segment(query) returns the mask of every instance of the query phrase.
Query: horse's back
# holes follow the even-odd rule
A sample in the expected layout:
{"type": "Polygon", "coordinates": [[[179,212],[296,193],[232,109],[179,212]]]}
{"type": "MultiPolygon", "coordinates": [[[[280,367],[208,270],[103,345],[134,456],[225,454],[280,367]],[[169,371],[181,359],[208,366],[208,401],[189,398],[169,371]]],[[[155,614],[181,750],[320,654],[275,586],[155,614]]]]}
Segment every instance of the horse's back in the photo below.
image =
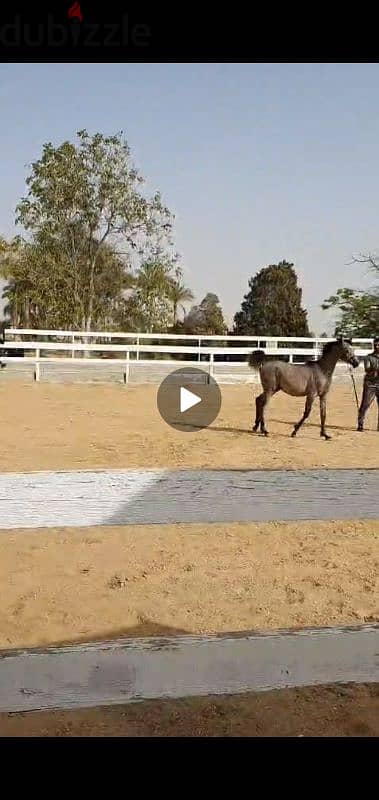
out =
{"type": "Polygon", "coordinates": [[[261,368],[260,372],[262,385],[265,390],[274,392],[282,390],[287,394],[293,396],[305,396],[311,391],[316,393],[316,384],[314,371],[311,364],[293,364],[277,360],[272,360],[265,363],[261,368]]]}

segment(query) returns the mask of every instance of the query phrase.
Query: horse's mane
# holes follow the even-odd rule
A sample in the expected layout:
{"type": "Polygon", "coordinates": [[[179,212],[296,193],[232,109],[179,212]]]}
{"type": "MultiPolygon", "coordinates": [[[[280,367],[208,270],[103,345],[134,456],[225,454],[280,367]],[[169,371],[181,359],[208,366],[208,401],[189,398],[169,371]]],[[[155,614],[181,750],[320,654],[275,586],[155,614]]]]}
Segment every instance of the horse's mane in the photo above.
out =
{"type": "Polygon", "coordinates": [[[348,338],[344,338],[340,337],[337,339],[329,342],[325,344],[322,350],[322,355],[326,355],[328,353],[338,344],[342,344],[343,341],[350,345],[352,344],[352,340],[348,338]]]}
{"type": "Polygon", "coordinates": [[[326,355],[328,353],[335,347],[336,343],[336,341],[332,341],[327,343],[323,346],[322,353],[322,355],[326,355]]]}

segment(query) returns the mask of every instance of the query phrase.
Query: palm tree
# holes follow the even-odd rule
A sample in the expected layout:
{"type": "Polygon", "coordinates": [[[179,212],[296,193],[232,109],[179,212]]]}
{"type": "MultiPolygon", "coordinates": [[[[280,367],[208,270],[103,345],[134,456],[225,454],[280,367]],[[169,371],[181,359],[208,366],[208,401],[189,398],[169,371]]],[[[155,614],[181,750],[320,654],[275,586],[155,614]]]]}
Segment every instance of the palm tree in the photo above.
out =
{"type": "Polygon", "coordinates": [[[182,270],[178,267],[175,271],[175,277],[170,280],[169,297],[172,305],[173,313],[173,326],[175,326],[177,322],[178,312],[179,306],[185,313],[185,303],[190,302],[194,299],[193,292],[184,284],[183,279],[182,270]]]}
{"type": "Polygon", "coordinates": [[[171,299],[169,295],[171,289],[170,266],[165,259],[160,257],[159,253],[153,255],[143,262],[137,271],[135,279],[135,291],[133,296],[139,315],[144,322],[144,331],[150,333],[156,331],[165,330],[168,324],[171,299]]]}

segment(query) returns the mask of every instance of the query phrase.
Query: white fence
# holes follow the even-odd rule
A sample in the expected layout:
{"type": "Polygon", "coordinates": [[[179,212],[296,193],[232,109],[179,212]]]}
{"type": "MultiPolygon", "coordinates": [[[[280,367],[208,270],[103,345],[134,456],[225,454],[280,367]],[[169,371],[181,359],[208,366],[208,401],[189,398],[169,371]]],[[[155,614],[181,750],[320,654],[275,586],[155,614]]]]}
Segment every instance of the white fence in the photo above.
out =
{"type": "Polygon", "coordinates": [[[300,687],[314,687],[333,684],[375,684],[379,681],[377,655],[379,644],[379,626],[374,624],[351,627],[281,630],[213,635],[163,637],[112,640],[55,648],[26,650],[0,651],[0,712],[7,713],[113,706],[144,700],[234,695],[300,687]]]}
{"type": "MultiPolygon", "coordinates": [[[[9,364],[32,365],[34,369],[34,380],[39,381],[41,377],[41,367],[52,365],[59,374],[76,372],[76,367],[105,376],[113,365],[123,377],[125,383],[134,382],[159,381],[169,371],[182,366],[199,366],[199,362],[206,362],[208,373],[224,383],[257,380],[257,376],[248,369],[247,356],[254,349],[262,349],[267,355],[284,358],[292,363],[300,363],[310,359],[317,359],[325,343],[334,339],[303,337],[291,337],[211,336],[137,333],[22,329],[10,328],[4,331],[5,342],[0,348],[1,360],[9,364]],[[1,356],[1,351],[8,351],[6,356],[1,356]],[[22,356],[16,353],[21,350],[22,356]],[[16,351],[14,356],[9,354],[16,351]]],[[[373,347],[373,339],[355,339],[353,343],[357,357],[364,357],[373,347]]]]}

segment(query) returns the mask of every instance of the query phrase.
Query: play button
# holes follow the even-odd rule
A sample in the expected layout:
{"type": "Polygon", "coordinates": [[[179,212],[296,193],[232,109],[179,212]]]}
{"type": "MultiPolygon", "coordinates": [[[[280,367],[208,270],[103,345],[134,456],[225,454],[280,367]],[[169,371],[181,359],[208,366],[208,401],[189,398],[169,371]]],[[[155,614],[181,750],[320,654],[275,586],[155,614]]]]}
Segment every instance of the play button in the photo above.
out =
{"type": "Polygon", "coordinates": [[[180,390],[180,412],[182,413],[193,407],[199,403],[202,402],[202,398],[196,395],[189,391],[185,388],[181,387],[180,390]]]}
{"type": "Polygon", "coordinates": [[[221,393],[217,383],[208,371],[192,367],[184,367],[170,373],[160,384],[157,395],[157,404],[160,415],[166,423],[175,429],[182,432],[198,431],[207,427],[216,419],[221,407],[221,393]]]}

